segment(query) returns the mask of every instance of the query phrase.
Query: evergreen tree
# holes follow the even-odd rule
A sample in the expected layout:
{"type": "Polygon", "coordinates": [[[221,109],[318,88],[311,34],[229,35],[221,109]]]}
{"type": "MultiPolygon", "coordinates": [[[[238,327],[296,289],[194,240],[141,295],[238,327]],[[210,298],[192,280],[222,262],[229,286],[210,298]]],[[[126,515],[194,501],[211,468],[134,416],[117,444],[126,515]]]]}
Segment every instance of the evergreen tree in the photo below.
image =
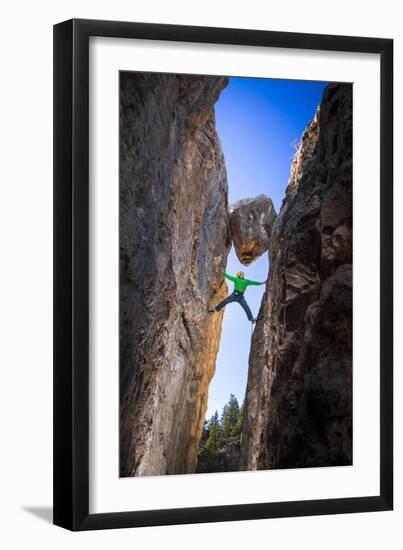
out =
{"type": "Polygon", "coordinates": [[[228,463],[226,450],[229,445],[237,445],[239,448],[243,413],[243,404],[240,408],[238,402],[235,396],[231,394],[228,402],[224,407],[220,418],[217,410],[212,417],[204,422],[202,435],[199,446],[197,472],[212,472],[229,471],[235,469],[233,464],[228,463]]]}
{"type": "Polygon", "coordinates": [[[200,446],[204,445],[207,441],[209,436],[209,421],[206,419],[205,419],[203,427],[202,434],[200,442],[200,446]]]}
{"type": "Polygon", "coordinates": [[[220,447],[222,443],[222,428],[219,419],[218,411],[212,416],[208,425],[209,435],[206,443],[206,447],[209,451],[213,453],[217,452],[220,447]]]}
{"type": "Polygon", "coordinates": [[[240,410],[238,402],[235,396],[231,393],[228,403],[224,407],[221,420],[221,424],[222,428],[223,438],[227,443],[234,442],[238,439],[238,436],[236,428],[239,420],[239,414],[240,410]]]}
{"type": "Polygon", "coordinates": [[[242,428],[243,415],[244,409],[244,404],[243,402],[239,410],[238,418],[235,424],[234,431],[236,435],[238,441],[240,441],[241,432],[242,428]]]}

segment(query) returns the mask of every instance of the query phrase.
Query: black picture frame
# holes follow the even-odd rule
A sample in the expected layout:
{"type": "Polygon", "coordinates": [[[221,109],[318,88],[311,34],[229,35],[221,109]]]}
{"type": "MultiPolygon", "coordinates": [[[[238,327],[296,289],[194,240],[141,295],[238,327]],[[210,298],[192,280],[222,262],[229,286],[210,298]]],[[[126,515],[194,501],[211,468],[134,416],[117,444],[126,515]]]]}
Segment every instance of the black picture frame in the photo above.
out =
{"type": "Polygon", "coordinates": [[[70,530],[83,530],[242,520],[268,518],[391,510],[393,506],[393,187],[393,39],[369,38],[231,29],[74,19],[54,25],[54,523],[70,530]],[[380,191],[381,198],[380,347],[380,490],[379,495],[349,498],[235,505],[94,514],[89,514],[89,179],[89,38],[93,36],[157,40],[350,52],[377,53],[381,58],[380,191]]]}

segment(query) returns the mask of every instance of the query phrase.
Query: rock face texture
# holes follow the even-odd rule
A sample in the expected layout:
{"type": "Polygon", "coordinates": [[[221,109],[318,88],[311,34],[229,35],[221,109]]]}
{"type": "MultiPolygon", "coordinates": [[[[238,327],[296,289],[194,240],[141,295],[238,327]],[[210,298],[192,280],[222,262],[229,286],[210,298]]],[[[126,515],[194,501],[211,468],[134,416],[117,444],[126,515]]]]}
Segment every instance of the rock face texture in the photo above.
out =
{"type": "Polygon", "coordinates": [[[230,222],[233,242],[238,259],[245,265],[249,265],[258,257],[268,250],[272,228],[276,217],[276,213],[271,199],[265,195],[262,194],[254,198],[243,199],[230,205],[230,222]]]}
{"type": "Polygon", "coordinates": [[[239,471],[240,446],[236,443],[231,443],[221,448],[218,454],[218,459],[219,463],[217,471],[239,471]]]}
{"type": "Polygon", "coordinates": [[[241,443],[241,469],[261,469],[345,465],[352,464],[352,85],[339,84],[327,86],[315,117],[304,132],[300,148],[295,157],[285,198],[271,231],[269,251],[270,274],[253,337],[249,361],[249,371],[241,443]]]}
{"type": "Polygon", "coordinates": [[[213,375],[220,337],[222,314],[209,315],[208,310],[226,295],[227,289],[222,276],[230,244],[226,169],[219,139],[215,129],[214,103],[227,82],[225,78],[129,73],[121,73],[120,84],[120,435],[120,476],[156,475],[193,472],[196,466],[197,450],[206,410],[208,385],[213,375]]]}

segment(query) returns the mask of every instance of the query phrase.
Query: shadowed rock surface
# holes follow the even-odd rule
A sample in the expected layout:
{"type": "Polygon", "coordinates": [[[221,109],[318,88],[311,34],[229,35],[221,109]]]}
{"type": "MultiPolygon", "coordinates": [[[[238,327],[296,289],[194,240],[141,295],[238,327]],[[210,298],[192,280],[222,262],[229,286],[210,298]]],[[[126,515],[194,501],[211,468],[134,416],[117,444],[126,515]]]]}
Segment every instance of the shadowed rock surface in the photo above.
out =
{"type": "Polygon", "coordinates": [[[259,469],[345,465],[352,462],[352,85],[328,85],[315,117],[304,132],[300,148],[295,157],[285,198],[272,229],[269,248],[270,266],[269,278],[252,341],[241,443],[241,469],[259,469]]]}
{"type": "Polygon", "coordinates": [[[126,73],[122,72],[120,80],[120,391],[120,476],[186,473],[195,471],[198,445],[206,412],[208,384],[213,376],[221,331],[222,313],[209,316],[208,309],[220,301],[228,292],[223,278],[230,241],[227,195],[227,177],[221,146],[215,128],[214,103],[227,82],[225,78],[126,73]]]}
{"type": "Polygon", "coordinates": [[[239,444],[235,443],[230,443],[219,450],[218,455],[218,464],[217,471],[239,471],[239,466],[240,448],[239,444]]]}
{"type": "Polygon", "coordinates": [[[276,213],[271,199],[265,195],[261,194],[254,198],[243,199],[230,205],[230,222],[233,242],[238,259],[245,265],[249,265],[251,263],[269,249],[270,237],[274,221],[276,217],[276,213]]]}

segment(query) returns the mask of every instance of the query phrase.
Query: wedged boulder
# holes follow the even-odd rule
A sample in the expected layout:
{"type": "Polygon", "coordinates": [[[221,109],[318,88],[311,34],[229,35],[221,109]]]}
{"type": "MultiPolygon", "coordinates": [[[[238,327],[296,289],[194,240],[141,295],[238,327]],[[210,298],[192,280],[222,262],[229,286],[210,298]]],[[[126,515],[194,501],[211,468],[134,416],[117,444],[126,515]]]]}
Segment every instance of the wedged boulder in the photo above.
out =
{"type": "Polygon", "coordinates": [[[214,104],[227,82],[225,78],[122,72],[120,79],[120,476],[131,476],[191,473],[195,471],[198,446],[206,413],[208,385],[214,373],[223,314],[209,315],[208,310],[226,296],[227,288],[223,276],[230,244],[227,192],[227,179],[224,158],[215,126],[214,104]]]}
{"type": "Polygon", "coordinates": [[[263,193],[254,198],[246,198],[230,205],[230,223],[233,241],[236,253],[238,258],[242,264],[247,265],[251,263],[269,249],[271,231],[276,218],[276,214],[272,200],[263,193]]]}

